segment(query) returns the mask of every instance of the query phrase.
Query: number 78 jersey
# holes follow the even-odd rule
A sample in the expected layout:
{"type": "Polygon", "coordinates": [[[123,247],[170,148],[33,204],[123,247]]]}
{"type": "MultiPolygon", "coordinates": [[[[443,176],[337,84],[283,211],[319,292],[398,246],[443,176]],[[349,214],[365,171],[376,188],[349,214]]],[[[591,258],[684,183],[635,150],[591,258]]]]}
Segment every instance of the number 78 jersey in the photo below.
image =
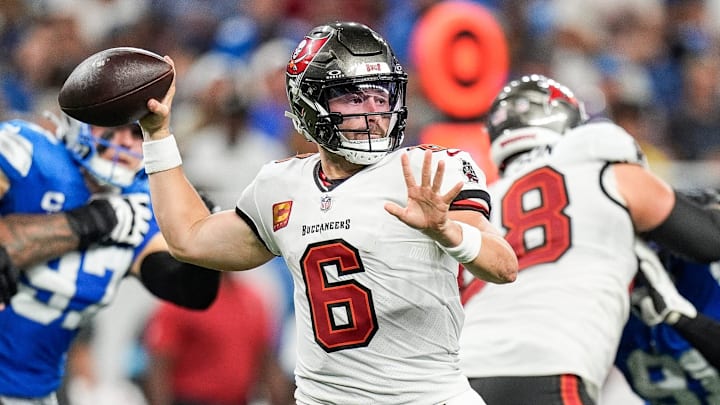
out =
{"type": "Polygon", "coordinates": [[[486,285],[470,298],[465,297],[466,322],[461,341],[461,364],[468,377],[515,376],[576,374],[597,387],[601,386],[612,364],[621,332],[629,311],[628,289],[637,267],[633,250],[634,228],[626,207],[617,190],[611,164],[623,162],[644,164],[644,159],[633,139],[625,131],[611,123],[592,123],[568,131],[553,148],[539,148],[519,157],[507,167],[502,177],[489,188],[494,203],[491,221],[502,232],[517,254],[520,269],[516,282],[505,285],[486,285]]]}
{"type": "MultiPolygon", "coordinates": [[[[318,154],[267,164],[239,199],[237,212],[252,226],[271,252],[284,257],[293,276],[298,338],[298,357],[296,365],[297,399],[304,404],[341,403],[345,404],[394,403],[434,404],[463,392],[470,386],[457,365],[458,340],[463,318],[457,283],[458,264],[425,235],[409,227],[385,211],[384,204],[389,201],[406,206],[407,192],[400,161],[401,154],[408,153],[415,176],[419,181],[424,152],[423,147],[393,152],[378,163],[364,168],[334,188],[322,179],[318,154]]],[[[453,207],[488,212],[489,202],[484,176],[467,153],[433,147],[433,168],[441,158],[447,161],[442,193],[461,181],[464,188],[453,207]]]]}

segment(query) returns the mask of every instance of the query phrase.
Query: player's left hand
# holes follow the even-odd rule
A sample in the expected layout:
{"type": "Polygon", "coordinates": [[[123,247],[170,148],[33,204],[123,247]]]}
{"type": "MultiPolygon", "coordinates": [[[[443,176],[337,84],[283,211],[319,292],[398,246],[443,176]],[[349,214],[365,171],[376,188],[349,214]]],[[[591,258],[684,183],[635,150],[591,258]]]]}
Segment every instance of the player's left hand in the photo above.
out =
{"type": "Polygon", "coordinates": [[[463,185],[461,181],[444,194],[440,194],[445,168],[445,161],[439,161],[433,177],[432,172],[432,151],[427,150],[425,154],[421,174],[421,181],[418,186],[411,168],[408,155],[404,154],[401,158],[402,168],[408,193],[407,207],[403,207],[391,202],[385,204],[386,211],[393,215],[409,226],[419,230],[436,240],[442,239],[452,223],[448,215],[450,204],[462,189],[463,185]]]}

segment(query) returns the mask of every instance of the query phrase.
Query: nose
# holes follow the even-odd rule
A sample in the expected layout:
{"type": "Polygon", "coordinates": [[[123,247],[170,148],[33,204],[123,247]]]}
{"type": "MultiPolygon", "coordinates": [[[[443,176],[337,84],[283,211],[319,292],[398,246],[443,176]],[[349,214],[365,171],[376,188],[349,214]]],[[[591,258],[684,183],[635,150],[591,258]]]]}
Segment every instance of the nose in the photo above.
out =
{"type": "Polygon", "coordinates": [[[367,112],[383,112],[387,110],[387,107],[380,103],[372,97],[370,97],[365,100],[365,105],[367,109],[367,112]]]}

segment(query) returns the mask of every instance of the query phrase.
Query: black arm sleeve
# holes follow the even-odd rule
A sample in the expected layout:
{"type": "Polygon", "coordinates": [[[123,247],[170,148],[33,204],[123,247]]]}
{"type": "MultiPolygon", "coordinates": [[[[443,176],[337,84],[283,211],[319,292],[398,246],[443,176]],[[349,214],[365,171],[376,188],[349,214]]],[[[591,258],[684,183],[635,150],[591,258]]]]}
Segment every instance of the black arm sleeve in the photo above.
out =
{"type": "Polygon", "coordinates": [[[694,318],[689,318],[683,315],[680,318],[673,326],[676,331],[691,344],[694,348],[700,352],[710,365],[719,370],[720,370],[720,339],[720,322],[706,316],[700,313],[694,318]]]}
{"type": "Polygon", "coordinates": [[[705,263],[720,260],[720,210],[712,208],[705,208],[679,193],[675,192],[676,201],[674,207],[666,220],[658,227],[644,235],[648,239],[656,241],[675,253],[694,261],[705,263]]]}
{"type": "Polygon", "coordinates": [[[149,253],[142,261],[140,271],[140,279],[143,285],[154,295],[159,298],[190,309],[203,310],[208,308],[214,301],[217,295],[219,287],[221,272],[178,261],[165,251],[149,253]]]}

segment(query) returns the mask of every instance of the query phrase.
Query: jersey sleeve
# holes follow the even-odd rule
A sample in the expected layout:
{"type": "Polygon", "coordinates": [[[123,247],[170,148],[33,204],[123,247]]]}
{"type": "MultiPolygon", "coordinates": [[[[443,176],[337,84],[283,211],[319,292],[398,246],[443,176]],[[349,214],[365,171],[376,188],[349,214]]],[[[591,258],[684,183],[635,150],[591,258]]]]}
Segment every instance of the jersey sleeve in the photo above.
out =
{"type": "Polygon", "coordinates": [[[21,134],[23,127],[15,125],[10,122],[0,123],[0,170],[9,180],[10,184],[27,176],[33,163],[33,143],[21,134]]]}
{"type": "Polygon", "coordinates": [[[450,206],[450,211],[470,210],[479,212],[489,219],[491,200],[487,188],[486,175],[469,154],[461,150],[428,145],[423,145],[410,149],[413,170],[419,175],[422,169],[424,150],[433,149],[433,172],[440,160],[444,160],[446,166],[441,193],[446,193],[459,182],[463,183],[462,189],[452,202],[450,206]]]}
{"type": "Polygon", "coordinates": [[[467,152],[463,151],[454,156],[450,156],[447,163],[447,168],[454,168],[454,174],[458,175],[463,184],[463,188],[450,205],[450,211],[467,210],[475,211],[479,212],[489,219],[491,206],[490,194],[487,190],[486,178],[485,174],[482,170],[467,152]]]}
{"type": "Polygon", "coordinates": [[[282,220],[282,216],[288,214],[293,202],[286,202],[284,207],[282,203],[275,203],[271,208],[266,206],[262,199],[261,186],[268,169],[268,165],[265,165],[254,179],[243,191],[236,205],[235,212],[240,218],[244,220],[269,251],[279,257],[279,249],[268,230],[268,225],[282,220]],[[272,213],[272,218],[270,218],[268,212],[272,213]],[[264,210],[268,211],[263,215],[264,210]]]}

